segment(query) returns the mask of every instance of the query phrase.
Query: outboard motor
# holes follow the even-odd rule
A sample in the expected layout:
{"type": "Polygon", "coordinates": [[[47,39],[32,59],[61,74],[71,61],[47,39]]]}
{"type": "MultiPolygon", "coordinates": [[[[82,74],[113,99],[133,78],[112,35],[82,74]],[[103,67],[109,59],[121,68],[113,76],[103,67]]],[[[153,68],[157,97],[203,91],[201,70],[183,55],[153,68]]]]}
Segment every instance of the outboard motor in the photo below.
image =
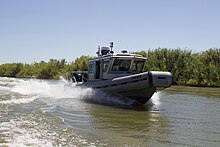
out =
{"type": "Polygon", "coordinates": [[[79,72],[72,72],[70,77],[73,82],[87,82],[87,73],[79,72]]]}
{"type": "Polygon", "coordinates": [[[77,72],[72,72],[71,74],[71,78],[73,82],[82,82],[82,74],[77,72]]]}

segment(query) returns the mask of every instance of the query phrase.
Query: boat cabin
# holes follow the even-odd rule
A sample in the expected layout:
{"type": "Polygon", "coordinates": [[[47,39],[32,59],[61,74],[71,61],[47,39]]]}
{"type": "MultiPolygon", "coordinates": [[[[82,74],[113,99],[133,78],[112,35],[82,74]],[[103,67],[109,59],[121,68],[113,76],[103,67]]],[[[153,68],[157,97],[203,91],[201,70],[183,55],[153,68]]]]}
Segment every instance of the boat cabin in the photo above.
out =
{"type": "Polygon", "coordinates": [[[104,80],[108,79],[112,79],[118,77],[135,74],[143,72],[144,68],[144,65],[147,58],[144,57],[140,55],[134,54],[129,54],[126,50],[122,50],[121,53],[114,54],[113,50],[112,52],[113,43],[111,43],[110,47],[104,47],[98,48],[97,54],[98,56],[88,61],[88,74],[87,81],[104,80]],[[110,50],[111,47],[111,52],[110,50]]]}

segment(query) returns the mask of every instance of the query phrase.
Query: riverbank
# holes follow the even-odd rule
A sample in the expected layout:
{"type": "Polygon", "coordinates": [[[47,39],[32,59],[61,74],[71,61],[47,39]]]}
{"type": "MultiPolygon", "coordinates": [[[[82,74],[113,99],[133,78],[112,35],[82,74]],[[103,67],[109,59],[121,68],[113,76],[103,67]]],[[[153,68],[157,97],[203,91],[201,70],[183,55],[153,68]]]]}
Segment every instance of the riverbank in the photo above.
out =
{"type": "MultiPolygon", "coordinates": [[[[138,52],[134,52],[148,58],[148,59],[145,65],[145,71],[170,71],[173,75],[173,85],[183,85],[203,87],[220,87],[220,49],[215,48],[199,53],[192,53],[192,51],[177,49],[158,48],[158,49],[138,52]]],[[[68,62],[64,59],[59,60],[55,59],[51,59],[48,61],[35,62],[31,64],[15,63],[9,63],[0,65],[0,76],[5,77],[28,78],[34,77],[40,79],[57,79],[61,76],[68,76],[71,71],[87,71],[87,66],[88,60],[92,57],[88,56],[82,56],[71,62],[68,62]]]]}
{"type": "Polygon", "coordinates": [[[184,94],[185,92],[185,94],[189,94],[193,95],[202,96],[216,98],[220,98],[220,87],[198,87],[186,86],[182,86],[174,85],[169,88],[165,89],[164,91],[168,92],[172,92],[184,94]]]}

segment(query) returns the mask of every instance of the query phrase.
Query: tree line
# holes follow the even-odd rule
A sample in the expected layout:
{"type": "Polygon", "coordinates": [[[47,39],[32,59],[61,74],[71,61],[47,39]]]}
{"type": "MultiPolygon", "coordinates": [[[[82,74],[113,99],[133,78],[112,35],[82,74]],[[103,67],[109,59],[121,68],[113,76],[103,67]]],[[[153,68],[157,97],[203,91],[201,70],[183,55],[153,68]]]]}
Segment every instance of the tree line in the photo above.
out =
{"type": "Polygon", "coordinates": [[[193,53],[189,50],[173,49],[162,48],[158,48],[158,49],[146,51],[136,52],[134,52],[140,54],[148,58],[148,62],[145,65],[145,69],[147,70],[164,71],[168,71],[172,73],[173,75],[173,80],[174,84],[180,85],[201,86],[216,87],[220,87],[220,49],[216,48],[207,50],[200,53],[193,53]]]}
{"type": "Polygon", "coordinates": [[[58,60],[56,59],[51,59],[47,62],[43,61],[39,62],[35,62],[31,64],[15,63],[11,63],[1,64],[0,67],[0,76],[5,77],[27,78],[49,79],[57,79],[61,76],[68,76],[72,70],[76,71],[78,70],[82,71],[86,71],[87,69],[87,61],[92,57],[88,56],[82,56],[73,61],[68,63],[65,59],[58,60]]]}
{"type": "MultiPolygon", "coordinates": [[[[180,85],[203,86],[216,87],[220,87],[220,49],[216,48],[211,49],[198,53],[194,53],[189,50],[184,50],[177,48],[178,49],[157,48],[157,49],[145,51],[135,52],[134,53],[140,54],[148,58],[148,59],[145,65],[145,70],[158,71],[168,71],[173,74],[173,78],[174,84],[180,85]]],[[[51,59],[47,62],[43,61],[39,62],[35,62],[31,64],[15,63],[0,64],[0,76],[9,77],[25,78],[29,78],[33,77],[43,79],[57,79],[61,76],[68,76],[70,73],[70,71],[87,71],[87,62],[92,56],[82,56],[71,62],[68,62],[64,59],[59,60],[51,59]]]]}

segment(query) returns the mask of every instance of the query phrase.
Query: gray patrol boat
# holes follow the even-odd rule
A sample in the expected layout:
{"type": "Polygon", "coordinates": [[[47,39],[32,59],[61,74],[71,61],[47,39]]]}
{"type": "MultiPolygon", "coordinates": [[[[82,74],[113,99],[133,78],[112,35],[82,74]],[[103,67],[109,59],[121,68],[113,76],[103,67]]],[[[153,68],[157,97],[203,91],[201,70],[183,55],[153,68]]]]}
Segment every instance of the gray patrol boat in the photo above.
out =
{"type": "Polygon", "coordinates": [[[88,61],[88,71],[86,72],[72,71],[71,74],[70,79],[74,82],[76,86],[90,87],[92,88],[101,90],[112,95],[116,95],[121,96],[134,100],[134,104],[139,105],[145,104],[152,96],[157,90],[161,90],[168,87],[172,86],[172,75],[170,72],[158,71],[144,71],[144,66],[147,58],[137,54],[129,54],[126,50],[122,50],[121,53],[114,53],[112,49],[113,47],[113,42],[110,42],[110,47],[98,47],[97,56],[93,58],[88,61]]]}

